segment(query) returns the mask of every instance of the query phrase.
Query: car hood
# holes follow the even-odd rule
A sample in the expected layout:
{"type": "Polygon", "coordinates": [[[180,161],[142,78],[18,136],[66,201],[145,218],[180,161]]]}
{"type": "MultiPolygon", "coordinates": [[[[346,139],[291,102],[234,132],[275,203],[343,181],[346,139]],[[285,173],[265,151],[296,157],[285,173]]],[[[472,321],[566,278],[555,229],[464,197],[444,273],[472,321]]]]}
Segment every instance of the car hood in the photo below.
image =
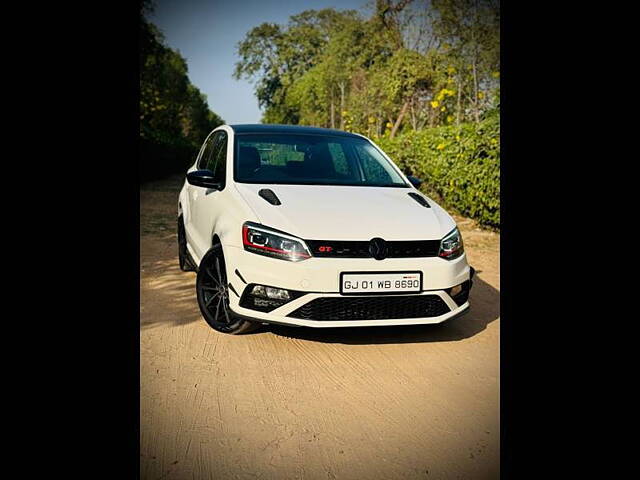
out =
{"type": "Polygon", "coordinates": [[[455,221],[429,197],[425,197],[432,208],[425,208],[407,194],[416,190],[407,188],[305,185],[282,185],[236,184],[237,190],[256,215],[261,224],[308,240],[367,240],[378,237],[388,240],[431,240],[440,239],[455,227],[455,221]],[[257,194],[263,188],[270,188],[281,201],[281,205],[272,205],[257,194]]]}

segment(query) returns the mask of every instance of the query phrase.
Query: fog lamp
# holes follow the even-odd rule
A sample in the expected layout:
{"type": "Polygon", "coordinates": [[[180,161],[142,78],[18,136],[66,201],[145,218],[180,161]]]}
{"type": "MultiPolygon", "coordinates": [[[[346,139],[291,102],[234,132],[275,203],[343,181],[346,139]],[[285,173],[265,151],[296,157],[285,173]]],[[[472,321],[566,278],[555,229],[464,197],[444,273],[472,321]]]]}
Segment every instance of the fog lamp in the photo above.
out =
{"type": "Polygon", "coordinates": [[[252,295],[262,297],[266,297],[266,291],[264,286],[260,285],[255,285],[252,290],[251,293],[252,295]]]}
{"type": "Polygon", "coordinates": [[[462,284],[459,284],[451,289],[450,292],[450,296],[453,297],[457,296],[458,294],[462,292],[462,284]]]}
{"type": "Polygon", "coordinates": [[[240,307],[252,309],[264,312],[269,312],[299,297],[305,293],[293,290],[289,290],[263,285],[249,284],[245,290],[239,302],[240,307]]]}
{"type": "Polygon", "coordinates": [[[270,287],[266,287],[266,291],[267,297],[272,298],[270,299],[284,300],[288,301],[290,298],[289,292],[287,290],[270,287]]]}
{"type": "Polygon", "coordinates": [[[251,294],[257,297],[267,298],[271,299],[289,301],[290,297],[288,290],[271,287],[259,285],[255,285],[252,290],[251,294]]]}

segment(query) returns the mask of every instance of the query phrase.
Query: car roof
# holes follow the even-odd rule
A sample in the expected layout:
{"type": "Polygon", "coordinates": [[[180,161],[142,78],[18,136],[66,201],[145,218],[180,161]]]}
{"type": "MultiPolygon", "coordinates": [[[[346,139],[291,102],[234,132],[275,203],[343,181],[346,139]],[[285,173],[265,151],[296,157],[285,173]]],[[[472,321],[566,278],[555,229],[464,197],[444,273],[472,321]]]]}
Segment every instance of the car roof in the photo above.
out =
{"type": "Polygon", "coordinates": [[[265,124],[237,124],[228,126],[233,129],[235,134],[249,134],[264,133],[287,134],[307,134],[326,135],[341,136],[357,138],[361,138],[360,135],[333,129],[293,125],[265,124]]]}

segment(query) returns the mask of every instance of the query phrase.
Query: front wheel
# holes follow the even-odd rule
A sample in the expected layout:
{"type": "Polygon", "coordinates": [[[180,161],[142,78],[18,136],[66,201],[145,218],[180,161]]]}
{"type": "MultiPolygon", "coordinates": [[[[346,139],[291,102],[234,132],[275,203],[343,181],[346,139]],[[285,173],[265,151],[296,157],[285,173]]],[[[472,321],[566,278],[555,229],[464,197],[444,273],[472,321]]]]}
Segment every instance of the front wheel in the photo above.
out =
{"type": "Polygon", "coordinates": [[[206,253],[201,262],[197,273],[196,284],[197,299],[202,314],[206,322],[214,329],[220,332],[231,334],[239,334],[248,332],[258,328],[258,324],[236,317],[229,307],[229,288],[227,280],[223,253],[220,245],[215,245],[206,253]]]}

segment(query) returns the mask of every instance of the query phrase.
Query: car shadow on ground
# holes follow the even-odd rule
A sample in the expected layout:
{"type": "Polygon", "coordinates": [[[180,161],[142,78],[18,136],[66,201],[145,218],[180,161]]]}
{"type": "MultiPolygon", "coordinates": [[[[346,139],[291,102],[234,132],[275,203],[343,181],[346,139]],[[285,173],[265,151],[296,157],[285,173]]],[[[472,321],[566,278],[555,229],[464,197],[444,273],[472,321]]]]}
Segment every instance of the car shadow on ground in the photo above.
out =
{"type": "Polygon", "coordinates": [[[500,312],[500,292],[481,278],[476,275],[470,297],[471,310],[463,316],[441,324],[404,326],[374,327],[312,328],[275,325],[264,326],[253,334],[270,333],[280,336],[311,341],[329,343],[358,344],[420,343],[425,342],[435,342],[458,341],[471,337],[485,330],[488,324],[499,318],[500,312]]]}

